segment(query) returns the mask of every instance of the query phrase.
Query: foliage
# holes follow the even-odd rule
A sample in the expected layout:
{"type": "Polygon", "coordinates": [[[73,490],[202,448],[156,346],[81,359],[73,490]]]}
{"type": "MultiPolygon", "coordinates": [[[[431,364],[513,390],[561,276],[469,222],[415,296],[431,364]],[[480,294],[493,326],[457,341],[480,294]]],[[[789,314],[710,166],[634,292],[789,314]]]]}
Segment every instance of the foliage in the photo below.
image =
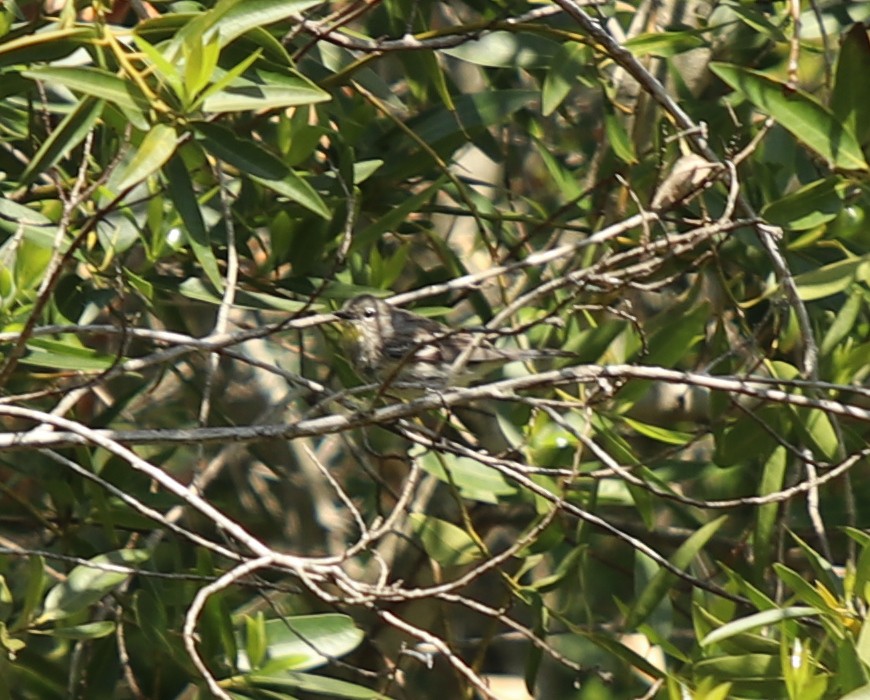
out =
{"type": "Polygon", "coordinates": [[[867,504],[870,235],[870,102],[864,82],[870,47],[861,3],[717,3],[438,2],[320,3],[310,0],[152,2],[5,2],[0,9],[0,70],[3,84],[0,219],[2,534],[0,559],[0,698],[314,697],[361,698],[500,697],[497,682],[512,682],[543,698],[841,698],[870,693],[870,545],[867,504]],[[406,396],[366,381],[351,366],[332,312],[354,294],[390,295],[418,313],[483,332],[497,345],[560,349],[567,358],[509,366],[485,383],[406,396]]]}

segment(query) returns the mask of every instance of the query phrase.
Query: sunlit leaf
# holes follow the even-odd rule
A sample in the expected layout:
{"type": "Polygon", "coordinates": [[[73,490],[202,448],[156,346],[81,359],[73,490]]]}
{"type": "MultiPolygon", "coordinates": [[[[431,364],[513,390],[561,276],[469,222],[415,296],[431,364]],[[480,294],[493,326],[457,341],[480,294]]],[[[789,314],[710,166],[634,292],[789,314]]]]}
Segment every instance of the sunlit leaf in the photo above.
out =
{"type": "Polygon", "coordinates": [[[128,569],[134,568],[146,561],[150,557],[150,553],[144,550],[125,549],[94,557],[89,560],[91,565],[83,564],[76,566],[69,574],[65,581],[57,584],[51,589],[45,599],[43,612],[39,619],[42,622],[56,620],[73,615],[87,608],[101,599],[130,576],[128,569]],[[120,567],[124,570],[112,570],[112,567],[120,567]]]}
{"type": "Polygon", "coordinates": [[[820,225],[835,218],[842,208],[842,195],[839,190],[840,179],[832,177],[815,181],[785,196],[766,205],[761,212],[762,217],[773,224],[793,230],[806,230],[820,225]]]}
{"type": "Polygon", "coordinates": [[[760,109],[770,115],[782,126],[802,142],[836,167],[848,170],[867,170],[868,166],[855,135],[838,122],[834,115],[805,92],[793,88],[760,72],[733,65],[714,63],[710,67],[720,78],[760,109]]]}
{"type": "Polygon", "coordinates": [[[442,53],[477,65],[496,67],[528,68],[537,67],[550,67],[560,48],[559,43],[535,34],[522,32],[516,33],[504,31],[495,31],[484,34],[480,39],[464,43],[457,47],[444,49],[442,53]]]}
{"type": "Polygon", "coordinates": [[[427,553],[436,561],[443,566],[460,566],[480,559],[484,554],[479,546],[464,530],[449,522],[420,513],[412,513],[409,517],[415,532],[420,539],[427,553]]]}
{"type": "Polygon", "coordinates": [[[301,75],[263,71],[258,71],[256,80],[245,76],[239,76],[228,85],[214,92],[210,92],[203,103],[204,112],[219,113],[252,110],[263,110],[312,104],[330,100],[330,95],[301,75]]]}
{"type": "Polygon", "coordinates": [[[31,33],[9,40],[0,42],[0,67],[17,64],[24,65],[35,63],[41,61],[53,61],[69,54],[82,44],[84,40],[93,38],[95,30],[91,27],[72,27],[31,33]]]}
{"type": "Polygon", "coordinates": [[[755,630],[759,628],[776,624],[785,620],[818,615],[820,611],[811,607],[791,607],[767,610],[747,616],[726,624],[710,633],[700,641],[701,646],[706,646],[717,643],[734,636],[755,630]]]}
{"type": "Polygon", "coordinates": [[[861,266],[870,263],[870,256],[862,258],[848,258],[795,276],[795,282],[801,299],[808,301],[819,299],[843,292],[854,280],[861,266]]]}
{"type": "Polygon", "coordinates": [[[830,102],[833,113],[842,124],[856,135],[860,144],[865,147],[870,141],[870,105],[866,93],[866,68],[870,63],[870,40],[864,25],[859,22],[854,24],[841,39],[840,50],[837,62],[836,75],[830,102]]]}
{"type": "Polygon", "coordinates": [[[53,66],[37,66],[21,72],[24,77],[61,85],[73,91],[108,101],[120,108],[136,128],[145,131],[150,127],[146,114],[150,107],[147,99],[133,81],[127,80],[99,68],[83,66],[75,67],[53,66]]]}
{"type": "Polygon", "coordinates": [[[316,190],[300,175],[290,168],[285,177],[279,180],[256,177],[254,179],[284,197],[301,205],[324,219],[330,220],[333,214],[316,190]]]}
{"type": "MultiPolygon", "coordinates": [[[[301,615],[265,621],[262,630],[265,640],[262,669],[289,670],[304,670],[323,665],[331,659],[348,653],[357,647],[364,637],[363,633],[346,614],[323,614],[301,615]]],[[[237,666],[241,671],[251,671],[252,667],[245,650],[248,646],[240,639],[237,666]]]]}
{"type": "Polygon", "coordinates": [[[137,184],[156,172],[172,157],[178,142],[178,137],[174,128],[166,124],[156,124],[148,132],[138,147],[134,155],[120,175],[116,187],[118,191],[123,191],[137,184]]]}

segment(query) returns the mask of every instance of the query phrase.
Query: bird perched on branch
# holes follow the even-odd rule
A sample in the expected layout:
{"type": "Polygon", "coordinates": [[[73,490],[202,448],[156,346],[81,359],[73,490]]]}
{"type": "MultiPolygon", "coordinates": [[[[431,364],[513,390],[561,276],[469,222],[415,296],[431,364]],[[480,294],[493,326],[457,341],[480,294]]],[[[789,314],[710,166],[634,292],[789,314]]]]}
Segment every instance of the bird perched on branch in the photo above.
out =
{"type": "Polygon", "coordinates": [[[351,338],[351,361],[360,373],[397,388],[407,387],[437,389],[466,385],[495,368],[510,362],[573,356],[569,353],[556,350],[526,350],[498,348],[488,341],[484,330],[452,329],[443,324],[403,309],[396,308],[375,296],[365,294],[349,299],[335,315],[348,326],[351,338]]]}

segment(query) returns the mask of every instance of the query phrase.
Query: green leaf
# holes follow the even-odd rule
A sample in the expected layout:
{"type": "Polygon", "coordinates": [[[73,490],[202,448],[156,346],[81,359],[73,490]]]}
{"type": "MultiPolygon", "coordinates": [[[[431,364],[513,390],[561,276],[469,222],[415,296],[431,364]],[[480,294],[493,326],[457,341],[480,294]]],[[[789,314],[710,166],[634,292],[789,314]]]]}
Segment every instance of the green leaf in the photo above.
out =
{"type": "Polygon", "coordinates": [[[465,42],[454,48],[441,49],[443,54],[477,65],[490,67],[527,68],[550,68],[562,47],[559,43],[536,34],[525,32],[494,31],[485,34],[475,41],[465,42]]]}
{"type": "Polygon", "coordinates": [[[777,200],[768,203],[761,211],[761,216],[771,223],[792,230],[807,230],[832,220],[838,215],[842,208],[842,197],[839,186],[841,181],[837,176],[815,181],[777,200]]]}
{"type": "Polygon", "coordinates": [[[795,89],[760,72],[722,63],[714,63],[709,66],[722,80],[771,117],[803,143],[835,167],[850,170],[868,171],[868,166],[854,133],[846,129],[830,112],[807,93],[795,89]]]}
{"type": "MultiPolygon", "coordinates": [[[[56,224],[40,212],[4,197],[0,197],[0,230],[4,231],[11,235],[17,235],[23,230],[25,240],[42,248],[50,249],[53,247],[56,230],[56,224]]],[[[67,249],[64,244],[62,250],[67,249]]]]}
{"type": "Polygon", "coordinates": [[[589,50],[584,44],[569,42],[561,46],[548,67],[542,87],[542,112],[544,116],[548,116],[554,112],[564,100],[578,81],[578,76],[582,73],[588,62],[589,50]]]}
{"type": "MultiPolygon", "coordinates": [[[[676,579],[676,575],[661,567],[647,586],[636,599],[625,623],[626,629],[634,629],[645,620],[659,604],[664,597],[671,590],[676,579]]],[[[686,569],[694,558],[701,550],[715,533],[727,520],[727,516],[722,516],[707,523],[697,530],[684,542],[679,547],[669,560],[673,565],[681,570],[686,569]]]]}
{"type": "Polygon", "coordinates": [[[653,324],[657,327],[649,341],[649,354],[642,358],[643,364],[671,367],[685,359],[686,353],[704,338],[705,330],[710,318],[710,306],[706,302],[691,308],[691,302],[682,308],[675,306],[663,313],[653,324]]]}
{"type": "Polygon", "coordinates": [[[649,424],[622,415],[619,420],[624,423],[643,436],[662,443],[674,445],[685,445],[695,438],[694,434],[669,429],[649,424]]]}
{"type": "Polygon", "coordinates": [[[237,77],[228,85],[216,91],[210,91],[203,103],[203,110],[210,113],[219,113],[254,110],[265,110],[313,104],[330,100],[331,96],[306,78],[294,72],[280,73],[272,71],[259,70],[256,75],[256,79],[246,76],[237,77]]]}
{"type": "Polygon", "coordinates": [[[420,538],[427,553],[433,559],[443,566],[460,566],[480,560],[484,554],[474,540],[462,529],[446,521],[420,513],[411,513],[409,519],[415,534],[420,538]]]}
{"type": "Polygon", "coordinates": [[[82,640],[86,640],[102,638],[114,633],[116,626],[114,622],[108,621],[98,621],[70,627],[56,627],[45,633],[50,636],[63,639],[82,640]]]}
{"type": "Polygon", "coordinates": [[[15,286],[20,290],[28,290],[34,288],[42,281],[45,271],[52,256],[51,248],[37,244],[25,239],[18,247],[14,270],[15,286]]]}
{"type": "Polygon", "coordinates": [[[816,576],[816,581],[817,587],[821,585],[832,591],[842,595],[843,591],[843,580],[841,575],[835,569],[831,562],[813,548],[804,540],[794,532],[790,530],[789,534],[801,549],[806,559],[810,564],[816,576]]]}
{"type": "MultiPolygon", "coordinates": [[[[298,312],[303,306],[302,302],[264,293],[250,292],[243,290],[237,290],[234,307],[238,308],[276,310],[292,313],[298,312]]],[[[223,301],[221,297],[215,294],[214,289],[205,284],[199,277],[192,277],[178,285],[174,283],[165,288],[172,293],[180,293],[189,298],[213,304],[221,304],[223,301]]]]}
{"type": "Polygon", "coordinates": [[[841,444],[828,413],[820,409],[800,409],[799,414],[800,418],[797,422],[798,427],[812,445],[829,461],[835,462],[840,454],[841,444]]]}
{"type": "Polygon", "coordinates": [[[185,95],[190,99],[199,94],[210,82],[217,64],[220,52],[219,39],[216,34],[204,40],[200,37],[196,37],[191,41],[185,42],[183,49],[183,57],[184,65],[183,80],[185,95]]]}
{"type": "Polygon", "coordinates": [[[289,168],[277,157],[252,140],[243,138],[224,126],[205,122],[196,122],[193,126],[200,136],[204,147],[216,157],[237,168],[245,174],[269,180],[280,180],[288,176],[289,168]]]}
{"type": "MultiPolygon", "coordinates": [[[[364,633],[356,627],[352,618],[342,614],[314,614],[310,615],[289,616],[281,619],[267,620],[258,634],[262,633],[265,639],[262,670],[305,670],[322,665],[355,649],[364,638],[364,633]]],[[[247,654],[247,642],[243,639],[237,644],[238,650],[237,667],[246,673],[254,668],[247,654]]]]}
{"type": "MultiPolygon", "coordinates": [[[[624,42],[624,47],[637,57],[652,55],[664,58],[669,57],[695,49],[707,46],[707,42],[700,32],[690,31],[662,31],[643,34],[632,37],[624,42]]],[[[707,32],[713,31],[714,27],[707,27],[702,31],[707,32]]]]}
{"type": "Polygon", "coordinates": [[[800,600],[807,604],[811,605],[815,609],[823,613],[829,613],[836,612],[831,609],[828,601],[818,592],[814,586],[806,581],[800,574],[778,562],[774,562],[773,568],[777,575],[793,592],[800,600]]]}
{"type": "Polygon", "coordinates": [[[184,86],[178,66],[166,58],[162,52],[141,36],[137,34],[133,34],[133,39],[138,49],[147,56],[155,69],[155,74],[168,85],[179,99],[186,98],[184,86]]]}
{"type": "MultiPolygon", "coordinates": [[[[781,644],[775,639],[764,635],[768,630],[763,630],[759,633],[755,632],[757,625],[748,623],[744,629],[739,625],[718,636],[714,636],[709,644],[716,644],[718,649],[726,653],[754,653],[775,654],[779,649],[781,644]]],[[[693,606],[693,619],[696,629],[696,635],[704,639],[698,644],[705,645],[708,638],[734,623],[721,620],[695,602],[693,606]]],[[[781,609],[775,607],[771,612],[780,613],[781,609]]],[[[715,653],[711,648],[707,653],[715,653]]]]}
{"type": "MultiPolygon", "coordinates": [[[[223,75],[219,77],[205,89],[201,93],[199,100],[203,101],[213,94],[215,94],[223,90],[239,79],[242,74],[255,62],[261,57],[261,51],[258,50],[233,67],[223,75]]],[[[215,76],[209,74],[210,78],[215,76]]]]}
{"type": "Polygon", "coordinates": [[[24,641],[11,636],[5,622],[0,622],[0,648],[6,651],[5,656],[11,661],[15,660],[17,652],[21,651],[26,645],[24,641]]]}
{"type": "Polygon", "coordinates": [[[473,130],[490,127],[503,121],[518,110],[539,99],[539,92],[530,90],[495,90],[460,96],[455,101],[455,111],[447,111],[442,108],[428,114],[412,124],[415,132],[422,141],[434,146],[445,140],[461,135],[464,142],[473,130]]]}
{"type": "Polygon", "coordinates": [[[31,338],[27,343],[28,353],[22,358],[21,362],[32,366],[81,371],[90,370],[98,371],[107,369],[115,363],[116,357],[102,354],[89,348],[85,348],[78,344],[54,340],[46,338],[31,338]]]}
{"type": "Polygon", "coordinates": [[[413,213],[417,211],[438,192],[446,180],[446,176],[442,176],[427,187],[413,195],[404,199],[399,205],[391,208],[382,216],[364,229],[354,237],[351,247],[352,251],[365,251],[385,233],[394,230],[413,213]]]}
{"type": "Polygon", "coordinates": [[[39,62],[49,62],[68,55],[88,40],[94,38],[94,29],[90,27],[75,27],[57,30],[41,31],[32,32],[8,41],[0,41],[0,67],[14,65],[28,65],[39,62]]]}
{"type": "Polygon", "coordinates": [[[255,177],[253,179],[286,198],[297,203],[326,220],[331,220],[333,213],[310,183],[291,168],[285,178],[278,180],[273,180],[255,177]]]}
{"type": "Polygon", "coordinates": [[[628,165],[632,165],[638,162],[633,143],[628,133],[614,110],[608,108],[605,112],[604,117],[605,129],[607,136],[607,141],[613,150],[614,154],[621,160],[628,165]]]}
{"type": "Polygon", "coordinates": [[[635,669],[656,679],[665,677],[665,672],[633,649],[619,641],[609,634],[589,632],[585,627],[569,626],[573,633],[581,636],[617,659],[621,660],[629,667],[635,669]]]}
{"type": "Polygon", "coordinates": [[[834,115],[846,128],[854,133],[862,146],[867,146],[870,141],[870,102],[867,98],[866,81],[867,77],[866,70],[870,62],[870,43],[865,26],[860,22],[854,24],[841,39],[834,84],[831,97],[831,107],[834,115]]]}
{"type": "Polygon", "coordinates": [[[106,100],[120,108],[129,119],[133,126],[143,131],[147,131],[150,125],[146,114],[150,108],[149,102],[137,86],[130,80],[124,79],[103,69],[91,67],[77,67],[39,66],[21,72],[24,77],[62,85],[70,90],[106,100]]]}
{"type": "Polygon", "coordinates": [[[147,133],[133,156],[119,176],[119,181],[116,187],[118,191],[123,191],[143,181],[162,167],[172,156],[178,143],[178,137],[173,127],[166,124],[156,124],[147,133]]]}
{"type": "Polygon", "coordinates": [[[833,352],[848,335],[854,327],[859,315],[865,304],[864,294],[859,290],[854,290],[839,310],[833,321],[828,327],[820,346],[820,354],[824,357],[833,352]]]}
{"type": "Polygon", "coordinates": [[[856,641],[856,652],[859,658],[866,667],[870,667],[870,622],[865,618],[861,626],[861,628],[856,641]]]}
{"type": "Polygon", "coordinates": [[[94,567],[105,566],[119,566],[127,569],[143,563],[150,557],[150,551],[126,549],[95,556],[88,561],[95,566],[78,565],[71,571],[66,580],[56,585],[49,591],[44,603],[43,614],[38,618],[39,623],[56,620],[71,616],[84,610],[101,599],[130,576],[129,572],[107,570],[94,567]]]}
{"type": "Polygon", "coordinates": [[[220,0],[211,11],[203,13],[202,17],[189,25],[190,29],[185,32],[185,36],[203,34],[204,40],[214,32],[219,32],[221,47],[225,46],[239,36],[254,28],[266,26],[283,20],[293,18],[307,9],[321,3],[317,0],[220,0]]]}
{"type": "Polygon", "coordinates": [[[827,297],[840,293],[847,289],[855,280],[860,268],[870,262],[870,255],[859,258],[848,258],[795,276],[794,280],[800,297],[803,301],[810,301],[827,297]]]}
{"type": "Polygon", "coordinates": [[[0,621],[5,621],[11,612],[13,605],[13,598],[10,590],[7,585],[5,576],[0,575],[0,621]]]}
{"type": "MultiPolygon", "coordinates": [[[[757,512],[753,540],[755,555],[753,565],[759,580],[763,579],[764,574],[769,566],[776,542],[776,535],[779,525],[777,516],[780,510],[780,505],[777,501],[759,506],[757,512]]],[[[787,465],[787,454],[784,446],[778,445],[767,460],[765,464],[758,495],[764,496],[780,490],[783,486],[787,465]]]]}
{"type": "Polygon", "coordinates": [[[265,619],[261,610],[255,617],[245,616],[245,632],[246,638],[245,651],[248,663],[252,668],[257,668],[261,667],[265,660],[268,643],[266,634],[265,619]]]}
{"type": "Polygon", "coordinates": [[[201,209],[188,172],[180,155],[176,155],[163,167],[169,183],[169,195],[184,225],[185,238],[206,275],[216,289],[223,290],[223,282],[204,221],[201,209]]]}
{"type": "Polygon", "coordinates": [[[4,265],[0,264],[0,308],[5,308],[9,306],[15,298],[17,293],[17,288],[15,282],[13,273],[9,268],[4,265]]]}
{"type": "MultiPolygon", "coordinates": [[[[702,660],[696,663],[693,668],[694,673],[698,676],[708,675],[718,680],[739,680],[743,681],[758,680],[773,680],[781,678],[781,669],[779,655],[753,654],[743,654],[745,655],[719,656],[702,660]]],[[[759,697],[780,697],[780,694],[759,697]]]]}
{"type": "Polygon", "coordinates": [[[30,626],[33,614],[42,600],[46,580],[45,571],[45,562],[43,557],[37,555],[28,557],[26,579],[27,585],[24,594],[24,601],[17,619],[12,627],[13,631],[26,628],[30,626]]]}
{"type": "Polygon", "coordinates": [[[347,698],[351,700],[390,700],[390,698],[366,687],[343,680],[310,674],[278,671],[271,673],[261,672],[246,675],[244,685],[239,685],[240,690],[252,685],[273,688],[297,689],[316,695],[324,695],[330,698],[347,698]]]}
{"type": "Polygon", "coordinates": [[[26,185],[33,181],[35,177],[51,168],[81,142],[92,128],[102,113],[104,101],[90,97],[86,97],[71,111],[51,133],[30,161],[21,176],[21,186],[26,185]]]}
{"type": "Polygon", "coordinates": [[[798,617],[811,617],[820,613],[815,608],[801,607],[791,607],[789,608],[777,608],[773,610],[766,610],[729,622],[718,629],[714,630],[700,641],[701,646],[708,646],[737,635],[746,633],[759,628],[774,625],[785,620],[792,620],[798,617]]]}
{"type": "Polygon", "coordinates": [[[418,457],[423,469],[445,483],[454,484],[464,498],[489,503],[497,503],[500,497],[516,494],[517,489],[495,470],[472,459],[448,454],[439,454],[428,450],[418,457]]]}

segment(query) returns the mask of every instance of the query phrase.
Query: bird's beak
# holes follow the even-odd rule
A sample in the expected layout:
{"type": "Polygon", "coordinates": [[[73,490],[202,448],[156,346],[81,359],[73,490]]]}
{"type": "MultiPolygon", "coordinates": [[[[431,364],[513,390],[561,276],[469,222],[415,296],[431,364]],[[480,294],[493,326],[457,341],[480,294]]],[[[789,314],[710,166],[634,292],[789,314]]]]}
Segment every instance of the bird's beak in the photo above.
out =
{"type": "Polygon", "coordinates": [[[345,321],[350,320],[351,316],[347,311],[342,309],[342,310],[335,311],[333,315],[340,320],[345,321]]]}

